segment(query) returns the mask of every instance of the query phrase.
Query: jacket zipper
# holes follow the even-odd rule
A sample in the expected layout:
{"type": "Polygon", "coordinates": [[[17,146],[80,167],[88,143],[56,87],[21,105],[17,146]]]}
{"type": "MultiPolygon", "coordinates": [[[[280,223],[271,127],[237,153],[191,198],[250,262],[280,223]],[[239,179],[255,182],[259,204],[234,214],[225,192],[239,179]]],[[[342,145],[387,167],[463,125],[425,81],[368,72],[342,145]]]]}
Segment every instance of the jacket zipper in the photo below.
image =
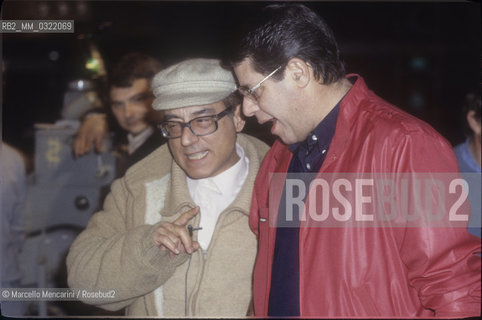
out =
{"type": "Polygon", "coordinates": [[[196,292],[193,296],[192,311],[193,309],[194,313],[193,316],[199,316],[195,314],[197,311],[197,307],[198,297],[202,281],[203,281],[206,262],[207,264],[208,256],[209,252],[211,252],[213,244],[214,243],[219,229],[222,223],[223,218],[227,214],[232,213],[232,211],[228,211],[230,212],[223,212],[218,218],[211,240],[207,249],[206,250],[202,250],[202,270],[200,279],[197,284],[195,291],[196,292]]]}
{"type": "MultiPolygon", "coordinates": [[[[194,296],[193,294],[191,301],[193,301],[192,305],[190,305],[189,300],[188,283],[191,261],[194,256],[197,252],[195,252],[190,255],[188,263],[189,263],[186,271],[185,282],[185,315],[186,317],[193,316],[195,309],[194,309],[196,298],[197,300],[197,292],[194,296]]],[[[202,281],[202,277],[204,270],[205,259],[204,256],[204,250],[200,249],[203,253],[202,252],[201,265],[201,274],[200,278],[195,285],[195,287],[193,291],[196,291],[196,289],[202,281]]],[[[193,224],[199,227],[200,219],[199,215],[193,222],[193,224]]]]}
{"type": "Polygon", "coordinates": [[[196,284],[194,289],[193,292],[195,292],[192,296],[191,315],[189,316],[196,316],[197,310],[196,310],[199,292],[200,286],[203,280],[204,276],[204,272],[207,259],[207,250],[202,250],[201,248],[201,271],[199,279],[196,284]]]}

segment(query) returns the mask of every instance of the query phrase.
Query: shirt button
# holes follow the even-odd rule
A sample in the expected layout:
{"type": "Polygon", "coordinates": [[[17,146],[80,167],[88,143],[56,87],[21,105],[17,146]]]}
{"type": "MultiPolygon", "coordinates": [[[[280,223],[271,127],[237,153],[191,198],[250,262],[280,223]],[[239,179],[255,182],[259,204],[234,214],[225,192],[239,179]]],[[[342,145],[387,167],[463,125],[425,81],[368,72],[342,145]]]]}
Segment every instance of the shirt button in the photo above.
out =
{"type": "Polygon", "coordinates": [[[318,139],[316,135],[312,135],[312,139],[313,141],[317,141],[318,139]]]}
{"type": "Polygon", "coordinates": [[[307,162],[306,167],[309,171],[311,169],[311,165],[308,163],[307,162]]]}
{"type": "Polygon", "coordinates": [[[326,153],[326,149],[324,149],[323,151],[322,149],[322,154],[325,154],[326,153]]]}

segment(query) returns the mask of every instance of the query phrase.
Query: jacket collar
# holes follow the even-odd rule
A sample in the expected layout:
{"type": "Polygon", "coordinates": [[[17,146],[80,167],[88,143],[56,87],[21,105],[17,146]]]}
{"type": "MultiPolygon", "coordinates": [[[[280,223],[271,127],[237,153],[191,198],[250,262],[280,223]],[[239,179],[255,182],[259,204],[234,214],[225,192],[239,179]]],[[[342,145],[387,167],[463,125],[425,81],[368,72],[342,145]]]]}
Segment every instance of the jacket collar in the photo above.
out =
{"type": "Polygon", "coordinates": [[[179,167],[175,161],[171,157],[171,175],[170,180],[168,186],[168,190],[166,194],[165,205],[164,209],[161,212],[162,215],[167,217],[175,214],[181,211],[185,211],[195,207],[196,206],[190,196],[187,185],[186,176],[183,170],[179,167]]]}
{"type": "MultiPolygon", "coordinates": [[[[322,168],[326,168],[332,161],[336,160],[346,147],[350,141],[350,132],[359,111],[360,105],[363,99],[371,92],[366,85],[366,84],[362,77],[356,74],[349,74],[345,77],[351,81],[352,81],[353,85],[341,101],[338,119],[336,124],[335,133],[322,168]]],[[[277,139],[272,147],[278,149],[278,152],[275,152],[273,157],[278,164],[276,169],[273,171],[286,171],[293,155],[289,150],[287,146],[277,139]]]]}
{"type": "Polygon", "coordinates": [[[245,154],[249,161],[249,165],[248,174],[242,187],[239,193],[233,202],[229,207],[243,213],[244,215],[249,216],[249,212],[251,204],[252,195],[254,184],[254,182],[261,164],[262,159],[264,158],[264,154],[260,154],[259,150],[255,146],[254,144],[250,142],[248,136],[242,134],[238,134],[237,142],[241,145],[245,152],[245,154]]]}
{"type": "Polygon", "coordinates": [[[362,102],[366,97],[369,91],[362,77],[356,74],[349,74],[345,77],[353,83],[353,85],[340,103],[340,109],[333,139],[327,155],[325,161],[322,166],[322,172],[325,169],[343,153],[350,141],[351,132],[360,111],[360,106],[362,106],[362,102]]]}

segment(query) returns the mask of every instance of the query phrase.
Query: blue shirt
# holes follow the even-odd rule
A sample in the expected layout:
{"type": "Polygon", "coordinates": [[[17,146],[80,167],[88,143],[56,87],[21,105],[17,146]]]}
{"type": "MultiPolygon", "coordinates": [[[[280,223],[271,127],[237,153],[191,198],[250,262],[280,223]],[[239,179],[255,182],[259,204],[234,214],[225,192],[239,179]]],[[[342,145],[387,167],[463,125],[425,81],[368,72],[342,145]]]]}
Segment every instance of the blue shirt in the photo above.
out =
{"type": "MultiPolygon", "coordinates": [[[[299,303],[299,217],[299,212],[293,212],[294,221],[286,224],[286,188],[282,196],[280,204],[279,211],[271,278],[271,286],[268,309],[268,316],[300,316],[299,303]]],[[[319,171],[327,153],[330,144],[334,135],[339,111],[339,104],[337,104],[309,135],[305,141],[291,145],[289,150],[294,154],[288,169],[288,174],[293,173],[315,173],[319,171]]],[[[303,179],[307,190],[311,179],[305,179],[304,175],[299,177],[303,179]]]]}
{"type": "Polygon", "coordinates": [[[472,172],[481,173],[481,167],[476,161],[472,155],[469,148],[470,138],[468,138],[465,142],[458,145],[453,149],[455,153],[458,161],[459,167],[461,172],[472,172]]]}
{"type": "Polygon", "coordinates": [[[481,211],[482,211],[480,199],[482,185],[481,176],[481,166],[477,163],[469,149],[470,137],[465,142],[458,145],[454,148],[460,170],[462,173],[462,177],[466,180],[469,185],[469,201],[471,208],[471,213],[468,225],[468,231],[472,234],[480,238],[482,233],[481,220],[481,211]]]}

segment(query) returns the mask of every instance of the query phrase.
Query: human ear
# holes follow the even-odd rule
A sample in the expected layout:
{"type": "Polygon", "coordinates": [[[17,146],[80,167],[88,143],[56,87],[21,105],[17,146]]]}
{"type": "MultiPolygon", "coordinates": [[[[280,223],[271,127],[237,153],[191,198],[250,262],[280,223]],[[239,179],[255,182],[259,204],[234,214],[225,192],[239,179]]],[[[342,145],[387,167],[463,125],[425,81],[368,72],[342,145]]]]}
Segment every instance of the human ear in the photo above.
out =
{"type": "Polygon", "coordinates": [[[238,105],[234,108],[233,117],[232,117],[235,128],[238,133],[242,131],[245,125],[245,120],[241,110],[241,105],[242,104],[238,105]]]}
{"type": "Polygon", "coordinates": [[[480,136],[481,134],[481,123],[480,119],[476,119],[476,112],[473,110],[471,110],[467,112],[467,116],[466,116],[469,126],[474,133],[475,134],[480,136]]]}
{"type": "Polygon", "coordinates": [[[286,69],[287,76],[292,78],[291,79],[295,82],[298,87],[302,88],[306,87],[309,83],[311,78],[311,71],[308,63],[301,59],[297,58],[293,58],[288,61],[286,69]]]}

